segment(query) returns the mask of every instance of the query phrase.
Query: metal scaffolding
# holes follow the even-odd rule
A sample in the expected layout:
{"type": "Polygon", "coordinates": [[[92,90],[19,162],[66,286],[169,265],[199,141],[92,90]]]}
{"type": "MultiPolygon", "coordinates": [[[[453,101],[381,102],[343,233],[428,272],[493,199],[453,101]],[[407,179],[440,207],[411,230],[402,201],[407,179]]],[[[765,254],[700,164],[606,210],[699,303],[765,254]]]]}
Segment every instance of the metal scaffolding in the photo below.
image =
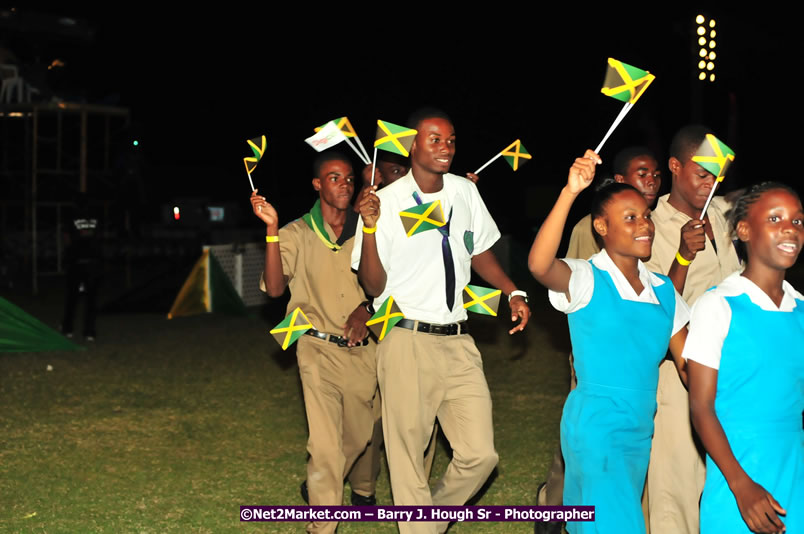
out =
{"type": "Polygon", "coordinates": [[[62,206],[72,204],[75,193],[99,192],[114,187],[112,152],[114,135],[130,126],[130,114],[127,108],[90,104],[53,102],[45,103],[0,104],[0,226],[0,234],[6,239],[15,234],[26,241],[31,240],[25,258],[30,264],[33,293],[38,293],[38,279],[40,275],[60,272],[62,250],[60,221],[62,206]],[[55,249],[55,266],[49,271],[40,269],[39,261],[43,251],[39,242],[44,236],[47,240],[46,245],[55,249]],[[55,231],[40,235],[40,209],[54,209],[56,213],[55,231]],[[12,216],[21,209],[22,217],[12,216]]]}

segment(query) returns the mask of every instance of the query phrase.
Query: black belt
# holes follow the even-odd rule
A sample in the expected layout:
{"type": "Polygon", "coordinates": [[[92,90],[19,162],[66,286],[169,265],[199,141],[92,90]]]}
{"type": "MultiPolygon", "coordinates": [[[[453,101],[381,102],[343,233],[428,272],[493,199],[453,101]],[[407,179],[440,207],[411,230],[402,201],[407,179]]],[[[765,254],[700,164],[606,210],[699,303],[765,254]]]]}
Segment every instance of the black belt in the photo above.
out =
{"type": "Polygon", "coordinates": [[[468,334],[468,326],[467,321],[442,325],[438,324],[432,324],[420,321],[416,321],[408,319],[401,319],[395,326],[430,334],[439,335],[451,335],[468,334]]]}
{"type": "MultiPolygon", "coordinates": [[[[309,335],[316,338],[331,342],[336,344],[340,347],[347,347],[349,341],[347,337],[333,335],[321,332],[311,328],[305,332],[305,335],[309,335]]],[[[354,346],[367,346],[369,341],[368,337],[363,340],[354,346]]]]}

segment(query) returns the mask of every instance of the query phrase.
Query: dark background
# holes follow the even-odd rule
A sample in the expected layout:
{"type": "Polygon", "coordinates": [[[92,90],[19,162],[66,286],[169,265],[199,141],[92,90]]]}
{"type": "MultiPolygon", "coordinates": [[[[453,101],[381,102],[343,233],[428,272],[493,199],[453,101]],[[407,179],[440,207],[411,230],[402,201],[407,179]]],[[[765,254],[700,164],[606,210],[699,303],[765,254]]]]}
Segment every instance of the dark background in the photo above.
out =
{"type": "MultiPolygon", "coordinates": [[[[598,143],[623,104],[600,93],[608,56],[651,71],[657,78],[602,150],[603,162],[610,162],[618,149],[630,144],[646,144],[659,152],[662,163],[673,132],[690,121],[707,123],[738,155],[723,186],[726,190],[770,178],[798,185],[796,129],[800,116],[795,77],[800,49],[791,15],[780,12],[701,12],[717,19],[716,84],[697,81],[696,12],[658,3],[636,9],[570,6],[545,9],[488,3],[475,10],[466,4],[401,4],[323,9],[316,5],[284,3],[245,8],[221,4],[212,9],[110,5],[91,9],[71,7],[36,13],[73,17],[74,33],[45,31],[6,21],[0,39],[23,60],[62,58],[66,67],[49,74],[53,92],[67,100],[114,104],[131,108],[131,137],[138,139],[144,190],[138,210],[158,218],[158,205],[179,197],[202,196],[216,202],[237,201],[246,209],[250,190],[241,159],[251,153],[244,140],[266,133],[268,150],[253,176],[256,186],[275,203],[284,222],[307,210],[314,197],[309,182],[314,151],[303,142],[317,125],[346,114],[370,152],[377,118],[403,124],[410,112],[423,105],[439,106],[452,116],[458,135],[458,151],[451,171],[460,174],[474,170],[518,137],[535,159],[515,174],[501,159],[481,173],[480,190],[503,230],[530,237],[533,225],[545,216],[573,158],[598,143]]],[[[669,189],[669,172],[665,170],[664,193],[669,189]]],[[[252,223],[245,212],[242,224],[252,223]]]]}

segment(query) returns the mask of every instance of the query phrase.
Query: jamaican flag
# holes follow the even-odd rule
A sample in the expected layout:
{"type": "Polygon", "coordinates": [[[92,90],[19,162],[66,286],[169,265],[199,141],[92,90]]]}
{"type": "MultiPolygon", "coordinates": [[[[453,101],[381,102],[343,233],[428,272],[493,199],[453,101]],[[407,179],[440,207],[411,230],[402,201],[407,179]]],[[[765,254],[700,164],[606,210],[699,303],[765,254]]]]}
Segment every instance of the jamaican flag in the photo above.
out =
{"type": "Polygon", "coordinates": [[[711,173],[716,177],[718,181],[722,181],[728,168],[735,158],[735,152],[723,143],[712,134],[706,134],[706,138],[692,158],[692,160],[711,173]]]}
{"type": "Polygon", "coordinates": [[[405,317],[395,302],[392,296],[389,296],[379,309],[370,319],[366,324],[379,341],[382,341],[389,330],[395,326],[400,320],[405,317]]]}
{"type": "Polygon", "coordinates": [[[603,86],[601,92],[606,95],[621,101],[635,104],[636,102],[655,78],[655,76],[646,71],[619,61],[612,58],[608,58],[608,66],[603,86]]]}
{"type": "Polygon", "coordinates": [[[468,285],[464,288],[463,295],[464,308],[469,311],[481,314],[496,316],[499,305],[501,294],[501,290],[471,285],[468,285]]]}
{"type": "Polygon", "coordinates": [[[312,328],[312,325],[300,308],[297,307],[277,326],[270,330],[270,334],[275,338],[282,348],[282,350],[286,350],[293,343],[308,330],[312,328]]]}
{"type": "Polygon", "coordinates": [[[407,157],[409,156],[409,152],[416,134],[417,130],[398,125],[380,120],[377,120],[378,126],[374,146],[377,148],[407,157]]]}

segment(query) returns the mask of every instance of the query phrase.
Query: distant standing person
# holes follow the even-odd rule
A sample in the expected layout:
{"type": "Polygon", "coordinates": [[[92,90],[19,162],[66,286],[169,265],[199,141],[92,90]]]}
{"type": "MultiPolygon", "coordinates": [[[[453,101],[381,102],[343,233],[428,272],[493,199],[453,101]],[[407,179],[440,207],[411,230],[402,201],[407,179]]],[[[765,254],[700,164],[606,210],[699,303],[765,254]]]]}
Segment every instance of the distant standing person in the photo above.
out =
{"type": "Polygon", "coordinates": [[[78,198],[73,216],[69,218],[65,235],[65,258],[66,268],[65,289],[66,293],[62,329],[65,337],[73,338],[74,318],[79,297],[85,297],[85,311],[83,329],[83,335],[86,341],[94,341],[96,337],[96,319],[97,313],[96,302],[97,294],[101,279],[102,238],[99,220],[91,213],[86,196],[82,193],[78,198]]]}

